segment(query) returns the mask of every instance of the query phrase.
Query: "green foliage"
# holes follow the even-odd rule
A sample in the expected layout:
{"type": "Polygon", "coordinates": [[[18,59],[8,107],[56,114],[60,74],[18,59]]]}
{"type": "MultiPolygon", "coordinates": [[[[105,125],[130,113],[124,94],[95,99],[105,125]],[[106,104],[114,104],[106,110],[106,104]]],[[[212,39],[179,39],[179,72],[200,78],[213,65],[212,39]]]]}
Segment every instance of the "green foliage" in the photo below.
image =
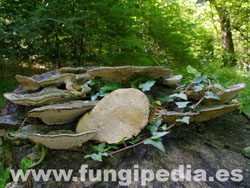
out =
{"type": "Polygon", "coordinates": [[[207,99],[211,99],[220,100],[220,97],[219,97],[215,94],[211,92],[208,92],[207,90],[205,98],[207,99]]]}
{"type": "Polygon", "coordinates": [[[84,156],[85,159],[90,158],[93,160],[98,161],[102,161],[102,157],[105,156],[106,157],[110,155],[106,152],[97,152],[99,153],[95,153],[89,154],[84,156]]]}
{"type": "Polygon", "coordinates": [[[0,187],[3,188],[4,188],[7,183],[8,179],[9,181],[10,175],[10,168],[6,168],[6,170],[1,162],[0,164],[0,187]]]}
{"type": "Polygon", "coordinates": [[[149,80],[144,83],[139,84],[139,88],[142,89],[143,93],[144,91],[148,91],[152,88],[151,87],[157,82],[153,80],[149,80]]]}
{"type": "Polygon", "coordinates": [[[175,102],[175,103],[178,107],[179,108],[183,108],[187,107],[187,105],[191,102],[175,102]]]}
{"type": "Polygon", "coordinates": [[[190,117],[188,116],[186,116],[181,119],[176,119],[176,122],[182,122],[188,124],[189,124],[190,117]]]}
{"type": "Polygon", "coordinates": [[[164,153],[166,153],[166,150],[164,146],[161,141],[162,141],[162,140],[158,138],[159,139],[150,139],[152,138],[145,140],[144,143],[145,145],[150,144],[162,151],[164,153]]]}
{"type": "Polygon", "coordinates": [[[31,164],[32,166],[32,160],[26,159],[28,158],[23,158],[21,162],[21,169],[23,172],[24,173],[25,173],[27,169],[28,169],[31,164]]]}

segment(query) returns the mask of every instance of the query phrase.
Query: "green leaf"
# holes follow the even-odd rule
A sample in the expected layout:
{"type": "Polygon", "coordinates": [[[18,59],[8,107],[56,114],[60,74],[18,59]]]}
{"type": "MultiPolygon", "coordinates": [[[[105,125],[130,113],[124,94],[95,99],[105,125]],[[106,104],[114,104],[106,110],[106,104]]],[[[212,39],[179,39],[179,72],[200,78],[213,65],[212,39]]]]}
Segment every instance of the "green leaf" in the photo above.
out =
{"type": "Polygon", "coordinates": [[[173,102],[173,98],[169,96],[165,96],[167,97],[160,97],[156,99],[160,101],[163,102],[173,102]]]}
{"type": "Polygon", "coordinates": [[[176,122],[182,122],[188,124],[189,124],[190,117],[188,116],[186,116],[181,119],[176,119],[176,122]]]}
{"type": "Polygon", "coordinates": [[[217,89],[224,90],[225,88],[221,85],[217,83],[212,86],[217,89]]]}
{"type": "Polygon", "coordinates": [[[168,97],[173,98],[177,97],[180,98],[184,100],[187,100],[187,95],[183,93],[179,93],[181,94],[173,94],[168,97]]]}
{"type": "Polygon", "coordinates": [[[94,94],[96,95],[91,96],[91,100],[94,101],[99,97],[99,93],[94,94]]]}
{"type": "Polygon", "coordinates": [[[0,163],[0,187],[5,187],[7,181],[10,177],[10,168],[3,169],[5,168],[3,167],[2,163],[0,163]]]}
{"type": "Polygon", "coordinates": [[[221,100],[220,97],[219,97],[215,94],[211,92],[206,92],[206,96],[205,97],[206,99],[210,99],[221,100]]]}
{"type": "Polygon", "coordinates": [[[147,81],[144,83],[139,84],[139,88],[143,90],[141,91],[148,91],[152,88],[151,87],[157,82],[153,80],[148,80],[150,81],[147,81]]]}
{"type": "Polygon", "coordinates": [[[133,145],[134,144],[138,143],[141,139],[138,137],[139,138],[135,138],[134,140],[129,141],[129,143],[133,145]]]}
{"type": "Polygon", "coordinates": [[[185,108],[187,105],[188,104],[191,102],[175,102],[175,103],[178,107],[179,108],[185,108]]]}
{"type": "Polygon", "coordinates": [[[160,107],[161,103],[158,99],[156,102],[155,100],[155,104],[159,105],[160,107]]]}
{"type": "Polygon", "coordinates": [[[151,124],[146,127],[150,132],[153,136],[158,130],[158,129],[162,122],[162,120],[159,120],[157,121],[153,124],[151,124]]]}
{"type": "Polygon", "coordinates": [[[118,149],[120,148],[116,145],[108,145],[108,147],[107,145],[108,149],[118,149]]]}
{"type": "Polygon", "coordinates": [[[196,84],[201,82],[202,81],[202,77],[200,76],[198,77],[196,77],[192,82],[192,84],[196,84]]]}
{"type": "Polygon", "coordinates": [[[109,153],[105,152],[100,152],[96,154],[96,153],[89,154],[84,156],[85,159],[89,158],[93,158],[91,159],[97,161],[102,161],[102,156],[109,156],[109,153]]]}
{"type": "Polygon", "coordinates": [[[167,125],[165,124],[161,126],[161,128],[164,132],[167,128],[167,125]]]}
{"type": "Polygon", "coordinates": [[[170,132],[158,132],[154,133],[154,134],[152,138],[153,139],[160,138],[168,134],[170,132]]]}
{"type": "Polygon", "coordinates": [[[120,83],[112,82],[105,84],[104,86],[100,88],[100,90],[109,91],[113,91],[118,89],[122,87],[121,86],[120,83]]]}
{"type": "Polygon", "coordinates": [[[127,137],[124,137],[122,140],[117,143],[117,145],[119,145],[124,144],[127,137]]]}
{"type": "Polygon", "coordinates": [[[28,167],[32,164],[32,160],[26,159],[28,158],[23,158],[21,162],[21,168],[23,172],[24,173],[25,173],[28,167]]]}
{"type": "Polygon", "coordinates": [[[161,141],[157,141],[150,139],[148,139],[144,141],[144,143],[145,145],[150,144],[162,151],[164,153],[166,153],[166,150],[164,146],[161,141]]]}
{"type": "Polygon", "coordinates": [[[105,143],[102,143],[96,146],[91,147],[96,151],[103,151],[106,145],[105,143]]]}
{"type": "Polygon", "coordinates": [[[196,77],[201,76],[201,73],[196,70],[196,69],[189,65],[187,67],[187,72],[194,75],[196,77]]]}
{"type": "Polygon", "coordinates": [[[202,84],[198,84],[194,86],[194,92],[198,92],[202,90],[204,87],[204,85],[202,84]]]}
{"type": "Polygon", "coordinates": [[[95,154],[97,153],[94,153],[90,154],[84,156],[85,159],[90,158],[91,158],[96,161],[102,161],[102,154],[101,153],[95,154]]]}

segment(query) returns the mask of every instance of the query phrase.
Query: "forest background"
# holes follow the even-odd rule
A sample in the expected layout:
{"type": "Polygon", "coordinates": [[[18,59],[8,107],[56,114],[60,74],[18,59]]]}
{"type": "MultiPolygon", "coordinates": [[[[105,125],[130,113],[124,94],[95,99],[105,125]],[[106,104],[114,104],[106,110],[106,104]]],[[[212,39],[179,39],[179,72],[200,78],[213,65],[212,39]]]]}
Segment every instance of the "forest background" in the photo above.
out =
{"type": "Polygon", "coordinates": [[[115,0],[54,0],[0,0],[0,108],[5,103],[2,93],[12,91],[18,84],[13,77],[17,74],[30,76],[65,66],[117,66],[122,65],[161,66],[173,69],[175,74],[182,74],[188,81],[190,74],[185,70],[189,64],[199,71],[204,72],[209,76],[225,87],[237,83],[245,82],[247,86],[245,90],[240,93],[237,98],[242,104],[241,110],[250,114],[250,37],[250,0],[115,0]]]}

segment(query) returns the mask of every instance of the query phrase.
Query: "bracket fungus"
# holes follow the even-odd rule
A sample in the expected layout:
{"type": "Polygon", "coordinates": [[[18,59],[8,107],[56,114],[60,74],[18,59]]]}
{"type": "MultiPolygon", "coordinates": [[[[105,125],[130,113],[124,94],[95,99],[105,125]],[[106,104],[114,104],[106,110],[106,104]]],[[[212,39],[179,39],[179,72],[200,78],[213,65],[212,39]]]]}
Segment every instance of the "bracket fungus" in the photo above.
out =
{"type": "MultiPolygon", "coordinates": [[[[223,104],[230,100],[237,95],[237,93],[244,89],[246,86],[245,82],[240,84],[237,84],[230,86],[226,89],[223,90],[219,89],[218,88],[210,90],[220,98],[220,100],[211,99],[205,100],[204,101],[205,104],[214,105],[219,104],[223,104]]],[[[205,95],[205,91],[199,92],[188,91],[186,94],[189,99],[199,100],[201,98],[205,95]]]]}
{"type": "Polygon", "coordinates": [[[183,76],[181,75],[174,75],[176,76],[168,77],[164,77],[159,81],[164,85],[171,86],[175,86],[179,83],[180,83],[181,80],[183,76]]]}
{"type": "Polygon", "coordinates": [[[116,82],[120,82],[124,84],[127,84],[127,82],[137,78],[139,76],[147,76],[153,79],[157,79],[161,77],[171,76],[172,74],[172,70],[159,67],[155,67],[129,66],[123,66],[119,67],[101,67],[92,69],[87,72],[91,77],[101,77],[102,81],[106,83],[112,81],[116,82]]]}
{"type": "Polygon", "coordinates": [[[57,74],[53,75],[50,77],[39,80],[36,80],[32,77],[23,76],[19,75],[16,75],[16,79],[24,88],[28,90],[33,91],[40,89],[42,86],[42,88],[50,86],[59,86],[65,83],[65,79],[66,80],[72,79],[76,77],[76,75],[71,73],[67,73],[63,74],[57,74]]]}
{"type": "Polygon", "coordinates": [[[68,123],[73,121],[78,117],[82,115],[86,112],[92,109],[97,103],[97,101],[87,101],[75,100],[77,101],[72,101],[61,104],[49,105],[34,109],[30,111],[29,110],[28,117],[33,117],[40,118],[44,123],[48,125],[63,124],[68,123]]]}
{"type": "Polygon", "coordinates": [[[18,82],[26,89],[32,91],[38,90],[40,87],[40,86],[37,82],[36,80],[31,77],[24,76],[20,75],[16,75],[15,77],[18,82]]]}
{"type": "Polygon", "coordinates": [[[235,104],[222,105],[218,105],[210,106],[200,107],[200,110],[196,112],[180,112],[164,110],[161,110],[160,112],[161,116],[162,114],[163,122],[170,123],[175,123],[176,121],[176,119],[180,119],[186,116],[189,116],[190,118],[189,122],[198,122],[207,121],[216,118],[232,111],[236,109],[240,106],[239,103],[235,103],[235,104]]]}
{"type": "Polygon", "coordinates": [[[147,125],[149,116],[149,101],[144,93],[137,89],[130,88],[128,89],[119,89],[112,92],[101,100],[99,102],[92,110],[91,112],[85,114],[79,121],[76,128],[76,132],[79,133],[88,131],[96,129],[98,134],[92,139],[102,142],[106,142],[110,144],[114,144],[120,142],[125,136],[128,140],[133,136],[135,136],[147,125]]]}
{"type": "Polygon", "coordinates": [[[87,131],[89,132],[84,132],[77,134],[73,133],[75,132],[67,133],[63,133],[45,134],[32,134],[27,136],[28,138],[36,143],[42,144],[48,148],[53,149],[70,149],[77,146],[81,146],[84,142],[86,142],[95,136],[96,132],[97,131],[87,131]]]}
{"type": "Polygon", "coordinates": [[[75,67],[77,68],[69,67],[62,67],[64,68],[60,68],[59,71],[59,72],[63,74],[63,73],[67,73],[80,74],[84,73],[88,70],[83,67],[75,67]]]}
{"type": "Polygon", "coordinates": [[[21,94],[9,93],[5,93],[4,96],[7,100],[19,105],[30,106],[39,106],[57,103],[60,102],[64,102],[72,100],[72,98],[73,94],[70,91],[58,89],[53,87],[47,87],[49,88],[45,88],[39,92],[35,93],[27,94],[21,94]]]}

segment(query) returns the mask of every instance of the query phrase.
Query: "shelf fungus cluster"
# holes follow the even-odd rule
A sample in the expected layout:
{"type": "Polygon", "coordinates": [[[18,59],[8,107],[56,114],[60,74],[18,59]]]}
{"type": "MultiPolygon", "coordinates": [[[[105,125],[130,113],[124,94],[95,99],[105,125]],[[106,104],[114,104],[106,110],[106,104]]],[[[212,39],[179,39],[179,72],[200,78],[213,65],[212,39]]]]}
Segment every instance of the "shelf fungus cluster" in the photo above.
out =
{"type": "MultiPolygon", "coordinates": [[[[14,110],[12,113],[0,116],[0,135],[12,140],[19,139],[28,139],[52,149],[69,149],[80,146],[89,140],[94,140],[100,142],[105,142],[111,144],[115,144],[124,139],[129,139],[137,135],[145,128],[148,123],[150,115],[150,103],[147,96],[151,91],[142,92],[138,89],[128,87],[132,81],[140,77],[147,77],[156,81],[154,90],[163,92],[162,88],[166,88],[173,93],[173,87],[179,86],[183,75],[172,76],[172,70],[159,67],[146,67],[125,66],[121,67],[105,67],[85,68],[81,67],[77,68],[66,67],[58,70],[31,77],[17,75],[16,78],[22,87],[12,93],[5,93],[4,96],[10,103],[8,104],[17,106],[18,110],[14,110]],[[90,98],[98,92],[96,87],[94,92],[91,82],[98,76],[101,83],[105,84],[113,82],[119,82],[121,87],[99,96],[98,100],[93,101],[90,98]]],[[[190,122],[198,122],[210,120],[234,110],[240,105],[236,102],[227,104],[224,103],[233,98],[240,90],[244,89],[245,84],[238,84],[225,89],[217,89],[211,90],[222,100],[211,100],[209,99],[202,101],[209,106],[204,107],[201,105],[195,112],[183,112],[170,110],[167,105],[166,109],[159,111],[159,115],[162,116],[163,121],[169,124],[174,122],[178,119],[188,116],[190,117],[190,122]]],[[[204,96],[203,91],[199,92],[195,92],[188,90],[186,94],[188,100],[198,100],[204,96]]],[[[154,99],[158,98],[157,92],[152,94],[154,99]]]]}

